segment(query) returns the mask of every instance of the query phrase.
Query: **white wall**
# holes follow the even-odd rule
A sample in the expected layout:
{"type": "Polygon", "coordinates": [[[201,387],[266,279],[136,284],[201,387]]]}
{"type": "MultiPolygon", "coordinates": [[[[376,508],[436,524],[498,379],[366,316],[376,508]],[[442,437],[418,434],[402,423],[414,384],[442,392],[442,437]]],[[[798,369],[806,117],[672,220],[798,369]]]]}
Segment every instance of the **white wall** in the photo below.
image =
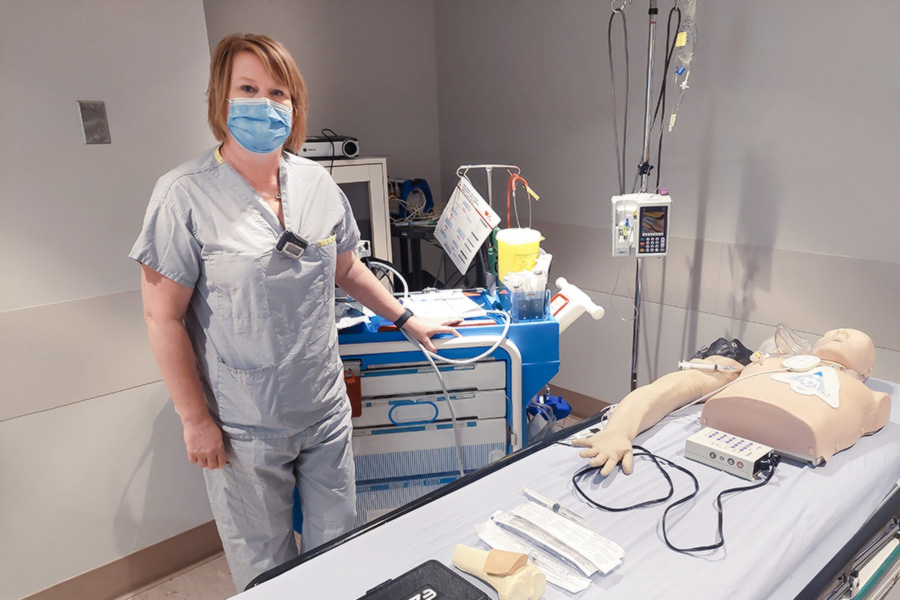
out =
{"type": "MultiPolygon", "coordinates": [[[[857,327],[870,333],[880,350],[875,376],[900,380],[900,321],[896,307],[900,283],[900,255],[892,241],[900,210],[896,192],[883,180],[900,162],[900,116],[895,109],[900,79],[893,57],[893,24],[900,16],[900,5],[890,0],[860,3],[849,20],[843,2],[724,1],[698,3],[699,45],[692,65],[691,86],[672,135],[665,138],[662,186],[668,187],[675,201],[670,257],[646,260],[639,383],[668,371],[701,345],[723,335],[737,336],[753,347],[780,321],[813,337],[835,326],[857,327]]],[[[634,261],[610,259],[609,197],[617,192],[607,57],[608,4],[582,0],[550,3],[537,0],[457,0],[436,3],[436,20],[442,166],[445,173],[466,162],[510,162],[518,165],[542,198],[534,210],[548,250],[556,256],[554,272],[586,288],[607,310],[607,318],[567,331],[562,338],[560,386],[613,402],[628,391],[632,332],[628,291],[634,284],[634,261]]],[[[639,158],[647,45],[646,3],[628,7],[632,86],[627,179],[630,187],[639,158]]],[[[672,2],[661,2],[659,47],[665,43],[665,17],[672,2]]],[[[617,73],[624,73],[618,21],[615,39],[617,73]]]]}
{"type": "Polygon", "coordinates": [[[140,304],[138,266],[126,256],[138,232],[155,178],[214,143],[205,123],[205,92],[209,55],[201,0],[163,0],[147,2],[112,0],[5,0],[0,5],[0,159],[0,393],[0,600],[10,600],[28,595],[211,520],[200,471],[186,461],[179,422],[158,373],[146,337],[140,304]],[[110,145],[84,145],[75,101],[105,100],[112,140],[110,145]]]}
{"type": "Polygon", "coordinates": [[[321,129],[330,128],[340,135],[358,137],[362,156],[388,156],[388,172],[390,177],[427,179],[433,189],[440,189],[441,174],[439,161],[434,6],[433,0],[269,0],[265,2],[247,2],[239,0],[205,0],[206,18],[211,50],[226,35],[236,32],[266,34],[284,43],[297,62],[308,88],[310,100],[309,135],[318,135],[321,129]]]}

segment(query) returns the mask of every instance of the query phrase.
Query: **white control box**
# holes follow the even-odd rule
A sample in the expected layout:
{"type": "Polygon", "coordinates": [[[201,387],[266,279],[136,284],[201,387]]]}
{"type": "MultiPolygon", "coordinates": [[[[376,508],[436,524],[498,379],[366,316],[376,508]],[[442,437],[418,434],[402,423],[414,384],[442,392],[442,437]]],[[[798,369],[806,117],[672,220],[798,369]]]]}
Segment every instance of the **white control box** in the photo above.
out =
{"type": "Polygon", "coordinates": [[[644,193],[636,193],[611,197],[612,219],[611,223],[612,233],[612,257],[634,256],[643,257],[662,257],[667,255],[669,243],[669,214],[672,202],[671,198],[667,195],[644,193]]]}
{"type": "Polygon", "coordinates": [[[760,460],[773,455],[773,448],[709,427],[707,427],[687,439],[685,449],[685,456],[693,460],[752,481],[760,471],[760,460]]]}

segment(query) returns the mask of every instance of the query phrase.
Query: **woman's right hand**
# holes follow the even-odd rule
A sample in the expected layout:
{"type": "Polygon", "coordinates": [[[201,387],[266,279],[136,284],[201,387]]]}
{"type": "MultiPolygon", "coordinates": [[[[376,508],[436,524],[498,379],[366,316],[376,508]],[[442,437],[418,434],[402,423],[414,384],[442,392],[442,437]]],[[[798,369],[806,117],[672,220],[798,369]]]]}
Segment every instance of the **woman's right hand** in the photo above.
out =
{"type": "Polygon", "coordinates": [[[213,469],[223,468],[226,463],[226,457],[222,432],[220,428],[210,416],[196,421],[183,423],[184,435],[184,440],[190,462],[206,468],[213,469]]]}
{"type": "Polygon", "coordinates": [[[590,459],[588,465],[599,468],[602,464],[601,475],[605,477],[613,471],[617,464],[621,463],[622,471],[627,475],[631,475],[633,468],[633,455],[632,440],[622,434],[609,430],[604,429],[589,438],[573,440],[573,445],[588,448],[580,452],[580,456],[590,459]]]}

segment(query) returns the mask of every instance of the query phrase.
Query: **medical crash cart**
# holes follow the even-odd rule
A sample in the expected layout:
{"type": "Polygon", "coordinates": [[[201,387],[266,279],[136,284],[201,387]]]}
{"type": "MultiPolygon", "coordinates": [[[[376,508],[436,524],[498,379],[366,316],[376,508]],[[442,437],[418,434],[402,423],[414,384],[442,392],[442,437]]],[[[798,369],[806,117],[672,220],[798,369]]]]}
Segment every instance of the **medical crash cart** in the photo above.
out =
{"type": "MultiPolygon", "coordinates": [[[[390,323],[377,317],[339,333],[339,350],[353,410],[353,445],[357,485],[357,527],[460,478],[457,443],[464,473],[475,471],[525,445],[526,415],[525,406],[559,371],[559,323],[548,315],[543,318],[511,323],[506,336],[492,353],[471,364],[450,364],[437,361],[456,419],[455,427],[440,380],[422,352],[390,323]]],[[[456,327],[462,337],[441,336],[433,340],[441,356],[452,359],[468,359],[479,356],[495,344],[505,328],[501,318],[489,314],[456,327]]],[[[488,310],[500,307],[486,291],[466,294],[488,310]]]]}

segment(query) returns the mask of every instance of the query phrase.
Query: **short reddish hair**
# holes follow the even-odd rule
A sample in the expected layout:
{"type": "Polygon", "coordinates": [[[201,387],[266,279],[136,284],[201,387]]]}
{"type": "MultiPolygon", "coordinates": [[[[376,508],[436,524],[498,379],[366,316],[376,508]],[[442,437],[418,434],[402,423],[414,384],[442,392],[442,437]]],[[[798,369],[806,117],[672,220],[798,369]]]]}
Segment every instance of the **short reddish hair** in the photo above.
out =
{"type": "Polygon", "coordinates": [[[236,33],[223,38],[218,44],[213,54],[210,65],[210,75],[207,93],[208,111],[208,122],[217,141],[224,142],[227,137],[228,97],[234,57],[241,52],[250,52],[259,59],[273,79],[286,87],[292,101],[292,123],[291,132],[283,146],[287,150],[298,154],[305,140],[308,108],[307,92],[304,81],[294,60],[284,46],[277,41],[265,35],[243,34],[236,33]]]}

